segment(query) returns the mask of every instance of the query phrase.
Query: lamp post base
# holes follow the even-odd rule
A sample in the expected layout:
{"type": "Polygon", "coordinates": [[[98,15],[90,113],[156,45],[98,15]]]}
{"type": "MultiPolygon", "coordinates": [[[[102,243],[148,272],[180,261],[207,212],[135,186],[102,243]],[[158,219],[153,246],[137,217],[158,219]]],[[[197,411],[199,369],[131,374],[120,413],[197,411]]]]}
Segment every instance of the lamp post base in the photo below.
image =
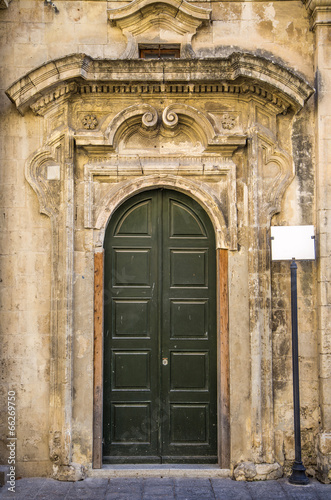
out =
{"type": "Polygon", "coordinates": [[[309,484],[309,478],[307,477],[305,472],[306,470],[302,463],[303,462],[297,462],[295,461],[292,468],[292,473],[290,477],[289,478],[289,482],[292,484],[301,485],[305,485],[309,484]]]}

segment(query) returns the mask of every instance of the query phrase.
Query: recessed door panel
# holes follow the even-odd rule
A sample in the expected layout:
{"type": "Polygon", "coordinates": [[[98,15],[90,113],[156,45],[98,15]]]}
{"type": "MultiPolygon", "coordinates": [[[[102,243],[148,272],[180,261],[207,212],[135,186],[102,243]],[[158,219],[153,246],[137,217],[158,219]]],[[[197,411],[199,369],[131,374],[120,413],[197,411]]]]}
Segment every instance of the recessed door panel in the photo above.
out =
{"type": "Polygon", "coordinates": [[[113,351],[112,356],[113,388],[114,391],[119,390],[125,391],[132,390],[150,390],[150,351],[136,351],[113,351]]]}
{"type": "Polygon", "coordinates": [[[170,362],[171,372],[170,377],[171,383],[170,385],[171,391],[203,391],[208,390],[208,369],[209,367],[208,352],[182,352],[170,352],[170,362]]]}
{"type": "Polygon", "coordinates": [[[118,236],[151,236],[151,206],[150,199],[136,204],[128,209],[124,214],[115,229],[115,235],[118,236]]]}
{"type": "Polygon", "coordinates": [[[105,245],[104,406],[104,463],[189,463],[196,462],[213,463],[217,461],[216,332],[216,259],[214,232],[212,224],[200,205],[183,194],[166,190],[154,190],[138,195],[127,201],[114,213],[106,232],[105,245]]]}
{"type": "Polygon", "coordinates": [[[171,249],[170,252],[171,276],[171,287],[206,287],[208,283],[207,265],[208,266],[207,250],[179,250],[171,249]]]}
{"type": "Polygon", "coordinates": [[[170,237],[202,237],[206,238],[205,229],[198,216],[188,207],[173,200],[170,200],[169,208],[170,218],[170,237]]]}
{"type": "Polygon", "coordinates": [[[208,339],[208,300],[199,301],[186,299],[188,300],[171,300],[170,308],[171,336],[172,339],[208,339]]]}
{"type": "Polygon", "coordinates": [[[112,404],[112,418],[113,422],[112,429],[112,443],[121,445],[126,447],[125,453],[129,453],[129,446],[132,450],[132,446],[144,444],[150,445],[151,441],[150,416],[150,404],[146,403],[133,403],[117,404],[112,404]]]}
{"type": "Polygon", "coordinates": [[[133,299],[119,300],[113,299],[113,310],[112,312],[114,324],[112,330],[113,338],[118,337],[150,337],[150,300],[139,300],[132,298],[133,299]]]}
{"type": "Polygon", "coordinates": [[[171,444],[173,446],[181,446],[184,444],[197,447],[203,444],[208,445],[209,429],[208,431],[209,424],[208,419],[209,409],[207,404],[172,404],[170,408],[171,444]]]}
{"type": "Polygon", "coordinates": [[[114,249],[114,254],[113,285],[117,287],[121,287],[150,286],[151,281],[150,266],[150,249],[114,249]]]}

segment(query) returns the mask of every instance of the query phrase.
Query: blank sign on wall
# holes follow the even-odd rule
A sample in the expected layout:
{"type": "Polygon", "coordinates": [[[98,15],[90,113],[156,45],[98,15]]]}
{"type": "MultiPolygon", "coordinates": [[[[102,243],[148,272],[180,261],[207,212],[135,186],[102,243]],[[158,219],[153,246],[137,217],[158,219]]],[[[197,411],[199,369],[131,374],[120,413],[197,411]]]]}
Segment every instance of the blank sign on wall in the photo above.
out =
{"type": "Polygon", "coordinates": [[[315,260],[315,250],[314,227],[313,225],[303,225],[301,226],[275,226],[271,227],[271,245],[272,259],[273,261],[280,260],[291,260],[295,257],[295,260],[315,260]]]}

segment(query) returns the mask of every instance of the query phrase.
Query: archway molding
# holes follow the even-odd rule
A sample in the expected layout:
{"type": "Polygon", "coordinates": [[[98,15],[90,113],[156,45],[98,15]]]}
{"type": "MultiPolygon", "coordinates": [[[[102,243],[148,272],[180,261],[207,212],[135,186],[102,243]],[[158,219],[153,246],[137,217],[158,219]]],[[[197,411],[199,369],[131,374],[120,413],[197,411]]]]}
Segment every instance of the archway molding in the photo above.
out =
{"type": "Polygon", "coordinates": [[[164,188],[177,190],[189,196],[197,201],[207,213],[213,224],[215,232],[216,248],[229,248],[229,232],[220,203],[217,198],[217,193],[213,191],[208,185],[203,185],[199,182],[178,176],[164,175],[152,175],[133,179],[135,180],[125,181],[116,185],[107,195],[103,200],[100,210],[97,214],[94,233],[95,237],[96,246],[102,246],[107,225],[111,216],[122,203],[134,195],[147,190],[158,188],[164,188]]]}

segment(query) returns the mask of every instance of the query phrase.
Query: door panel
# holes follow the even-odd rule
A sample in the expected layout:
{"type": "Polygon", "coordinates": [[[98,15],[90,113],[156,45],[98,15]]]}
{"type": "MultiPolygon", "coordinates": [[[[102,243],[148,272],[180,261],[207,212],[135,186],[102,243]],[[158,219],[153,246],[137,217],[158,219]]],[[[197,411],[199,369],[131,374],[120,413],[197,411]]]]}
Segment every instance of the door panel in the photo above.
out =
{"type": "Polygon", "coordinates": [[[105,246],[105,318],[104,369],[104,462],[179,462],[216,462],[217,437],[216,372],[216,262],[214,232],[211,222],[201,207],[187,196],[167,190],[154,190],[140,194],[129,200],[115,213],[106,231],[105,246]]]}

